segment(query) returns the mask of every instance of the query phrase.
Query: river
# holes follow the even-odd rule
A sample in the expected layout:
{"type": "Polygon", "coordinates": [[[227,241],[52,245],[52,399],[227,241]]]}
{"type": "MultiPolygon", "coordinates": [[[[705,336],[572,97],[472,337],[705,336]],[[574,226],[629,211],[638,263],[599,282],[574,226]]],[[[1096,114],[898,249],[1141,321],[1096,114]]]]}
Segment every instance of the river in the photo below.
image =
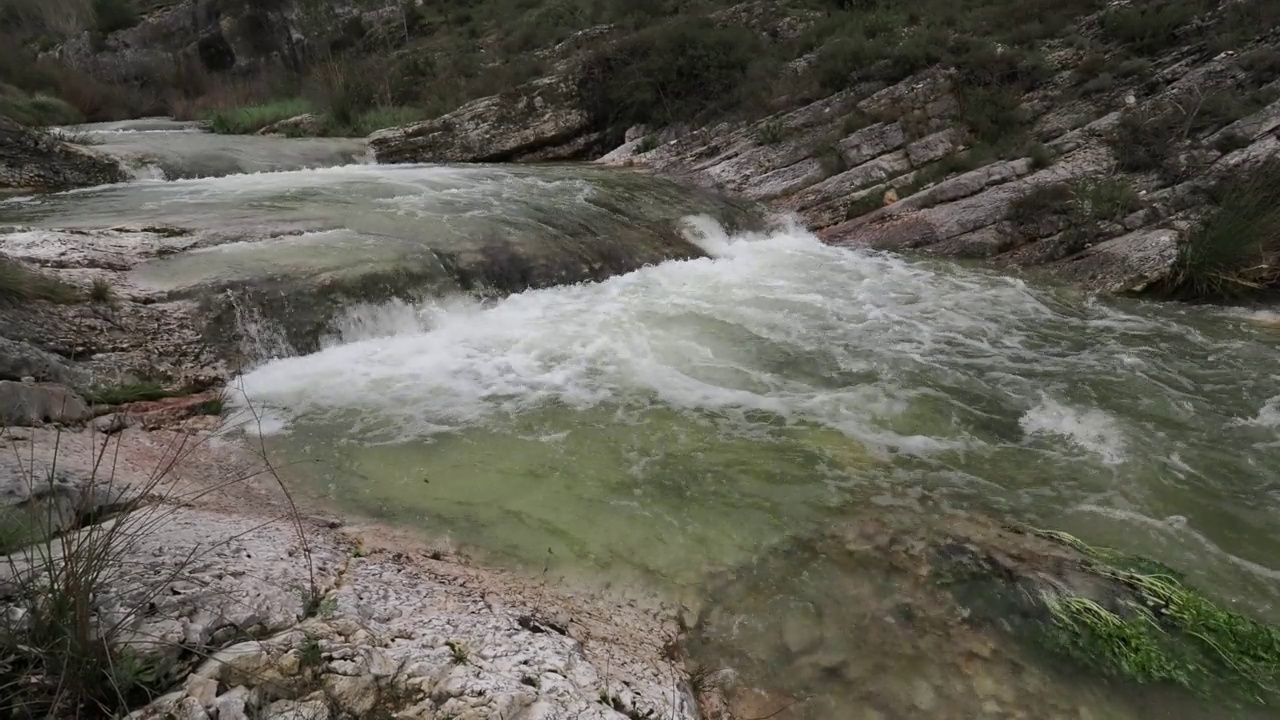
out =
{"type": "MultiPolygon", "coordinates": [[[[78,228],[165,223],[225,236],[233,242],[147,264],[137,281],[175,289],[213,280],[339,272],[361,262],[391,265],[497,233],[515,246],[583,239],[608,245],[632,223],[682,216],[683,235],[706,255],[651,264],[605,279],[480,297],[438,282],[419,297],[351,303],[329,321],[313,352],[298,354],[280,342],[236,383],[261,415],[260,430],[297,486],[346,510],[426,530],[493,559],[549,576],[636,588],[694,606],[704,602],[708,578],[734,575],[761,610],[728,645],[707,649],[705,662],[751,665],[758,675],[785,673],[800,659],[770,656],[778,629],[805,613],[835,580],[820,571],[769,575],[763,553],[869,508],[972,510],[1061,530],[1168,562],[1224,603],[1280,623],[1280,330],[1246,310],[1086,297],[1072,290],[970,266],[823,246],[813,235],[780,219],[754,231],[728,229],[712,203],[646,178],[579,168],[338,167],[345,145],[226,137],[216,142],[250,148],[259,174],[229,176],[218,162],[202,173],[168,145],[169,177],[0,205],[5,221],[78,228]]],[[[1179,695],[1140,695],[1051,673],[993,674],[994,683],[1020,688],[991,696],[1004,708],[988,717],[1223,717],[1179,695]]],[[[880,647],[901,661],[803,689],[819,697],[794,717],[896,717],[866,684],[909,695],[923,717],[964,717],[925,697],[964,676],[951,660],[908,648],[880,647]]],[[[852,615],[811,621],[826,654],[867,654],[852,615]]],[[[208,137],[164,126],[165,142],[211,144],[208,137]]]]}

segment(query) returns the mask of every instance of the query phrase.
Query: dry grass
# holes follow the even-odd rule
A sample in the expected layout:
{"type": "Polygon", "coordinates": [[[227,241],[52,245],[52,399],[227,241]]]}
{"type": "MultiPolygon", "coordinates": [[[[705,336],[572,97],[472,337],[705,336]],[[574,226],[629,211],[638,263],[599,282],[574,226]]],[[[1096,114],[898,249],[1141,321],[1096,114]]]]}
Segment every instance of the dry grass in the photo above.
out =
{"type": "MultiPolygon", "coordinates": [[[[145,482],[127,486],[116,472],[122,450],[119,436],[95,435],[91,473],[83,497],[99,499],[94,505],[69,506],[54,500],[64,435],[57,433],[51,466],[43,469],[33,458],[23,458],[18,441],[6,436],[3,451],[12,453],[22,469],[20,478],[31,498],[46,498],[7,511],[0,536],[0,572],[6,576],[0,596],[6,609],[0,616],[0,713],[13,718],[79,717],[117,717],[146,702],[175,680],[175,669],[130,649],[129,637],[139,619],[152,612],[162,593],[208,554],[231,540],[212,541],[166,561],[159,576],[138,566],[128,553],[138,542],[163,527],[180,505],[197,501],[215,489],[180,487],[171,475],[210,439],[179,432],[145,482]],[[102,601],[108,597],[128,599],[124,606],[105,610],[102,601]]],[[[306,612],[312,614],[319,599],[310,550],[297,510],[289,499],[290,523],[298,530],[310,582],[306,612]]],[[[265,468],[289,498],[288,492],[268,462],[265,468]]],[[[253,475],[232,479],[218,488],[251,479],[253,475]]],[[[148,644],[164,642],[153,637],[148,644]]]]}
{"type": "Polygon", "coordinates": [[[0,259],[0,307],[35,301],[44,301],[62,303],[74,302],[77,298],[76,290],[72,286],[7,259],[0,259]]]}

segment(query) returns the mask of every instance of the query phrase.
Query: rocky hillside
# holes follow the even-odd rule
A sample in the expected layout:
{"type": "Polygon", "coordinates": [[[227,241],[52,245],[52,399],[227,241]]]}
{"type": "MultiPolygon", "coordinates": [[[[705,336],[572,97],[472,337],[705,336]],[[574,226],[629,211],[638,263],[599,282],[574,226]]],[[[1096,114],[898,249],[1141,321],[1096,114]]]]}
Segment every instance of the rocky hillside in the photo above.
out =
{"type": "Polygon", "coordinates": [[[1267,2],[1234,0],[1221,3],[1168,0],[1131,6],[1076,2],[1020,10],[1004,21],[994,15],[1002,2],[972,4],[970,15],[930,20],[910,8],[870,2],[822,12],[797,4],[750,2],[695,20],[684,18],[632,35],[598,28],[582,50],[560,45],[554,74],[469,103],[438,118],[377,133],[370,140],[382,162],[526,161],[592,158],[615,165],[639,167],[765,201],[798,216],[830,242],[968,258],[991,258],[1005,267],[1048,266],[1054,274],[1108,292],[1156,291],[1191,296],[1245,294],[1274,285],[1273,248],[1265,243],[1280,225],[1270,160],[1280,149],[1280,9],[1267,2]],[[770,94],[755,104],[727,96],[761,90],[742,48],[778,57],[807,45],[813,48],[781,65],[782,80],[765,85],[770,94]]]}

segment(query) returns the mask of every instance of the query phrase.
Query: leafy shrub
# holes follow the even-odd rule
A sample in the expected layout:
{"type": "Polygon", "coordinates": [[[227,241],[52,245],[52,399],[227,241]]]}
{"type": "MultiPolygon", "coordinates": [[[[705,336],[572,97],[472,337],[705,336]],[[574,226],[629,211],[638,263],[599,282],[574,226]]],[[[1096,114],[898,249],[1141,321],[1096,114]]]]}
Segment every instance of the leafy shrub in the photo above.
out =
{"type": "Polygon", "coordinates": [[[1037,186],[1030,192],[1014,201],[1010,206],[1009,219],[1019,225],[1034,225],[1044,217],[1055,214],[1068,216],[1073,227],[1091,236],[1098,223],[1117,221],[1140,208],[1141,204],[1137,195],[1127,182],[1119,178],[1084,179],[1073,184],[1059,183],[1037,186]]]}
{"type": "Polygon", "coordinates": [[[1019,225],[1034,224],[1046,215],[1057,213],[1069,208],[1075,197],[1071,187],[1064,183],[1055,183],[1036,187],[1011,203],[1008,219],[1019,225]]]}
{"type": "Polygon", "coordinates": [[[959,118],[978,142],[1005,147],[1020,143],[1026,131],[1026,118],[1021,106],[1022,94],[1004,86],[960,88],[959,94],[960,109],[959,118]]]}
{"type": "Polygon", "coordinates": [[[1146,172],[1159,171],[1166,175],[1176,174],[1178,170],[1172,165],[1174,151],[1178,140],[1179,119],[1173,111],[1125,112],[1108,138],[1108,142],[1116,158],[1120,169],[1129,172],[1146,172]]]}
{"type": "Polygon", "coordinates": [[[1097,178],[1080,180],[1072,186],[1073,203],[1078,220],[1085,222],[1106,221],[1117,222],[1141,207],[1140,199],[1129,183],[1120,178],[1097,178]]]}
{"type": "Polygon", "coordinates": [[[1053,150],[1041,143],[1036,143],[1029,149],[1028,156],[1032,161],[1032,168],[1035,170],[1042,170],[1052,166],[1055,156],[1053,150]]]}
{"type": "Polygon", "coordinates": [[[1217,7],[1217,0],[1148,0],[1115,7],[1107,11],[1102,18],[1102,28],[1106,37],[1132,51],[1144,55],[1154,55],[1173,47],[1179,42],[1179,34],[1198,16],[1217,7]]]}
{"type": "Polygon", "coordinates": [[[1186,240],[1180,251],[1173,278],[1168,288],[1173,295],[1187,299],[1229,299],[1280,289],[1280,161],[1272,160],[1240,178],[1226,182],[1214,190],[1217,208],[1186,240]]]}
{"type": "Polygon", "coordinates": [[[613,125],[653,124],[660,125],[694,120],[736,108],[751,66],[761,57],[761,39],[754,33],[742,27],[719,28],[704,19],[682,19],[652,28],[612,44],[587,59],[579,88],[585,105],[598,121],[613,125]]]}

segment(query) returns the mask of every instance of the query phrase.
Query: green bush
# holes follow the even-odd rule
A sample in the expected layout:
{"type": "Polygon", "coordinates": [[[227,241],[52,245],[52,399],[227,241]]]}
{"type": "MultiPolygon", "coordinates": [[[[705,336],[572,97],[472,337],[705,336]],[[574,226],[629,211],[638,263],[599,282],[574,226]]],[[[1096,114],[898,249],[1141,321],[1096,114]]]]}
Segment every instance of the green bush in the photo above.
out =
{"type": "Polygon", "coordinates": [[[45,95],[26,96],[13,87],[8,92],[0,88],[0,115],[4,115],[22,124],[35,127],[76,124],[84,121],[84,117],[78,111],[63,100],[45,95]]]}
{"type": "Polygon", "coordinates": [[[1176,296],[1186,299],[1232,299],[1280,289],[1280,161],[1272,160],[1240,178],[1223,183],[1213,193],[1218,207],[1187,238],[1181,249],[1169,289],[1176,296]]]}
{"type": "Polygon", "coordinates": [[[1110,221],[1115,222],[1138,210],[1141,206],[1140,198],[1127,181],[1121,178],[1097,178],[1080,180],[1072,186],[1073,203],[1078,220],[1084,222],[1110,221]]]}
{"type": "Polygon", "coordinates": [[[1075,197],[1071,187],[1064,183],[1055,183],[1036,187],[1011,203],[1008,218],[1017,225],[1028,225],[1036,223],[1045,216],[1062,212],[1069,209],[1075,197]]]}
{"type": "Polygon", "coordinates": [[[998,86],[986,87],[961,87],[958,91],[960,107],[959,118],[975,139],[982,143],[1003,147],[1009,147],[1021,143],[1025,135],[1027,120],[1021,107],[1023,94],[1008,87],[998,86]]]}
{"type": "Polygon", "coordinates": [[[34,301],[44,301],[60,303],[74,302],[77,298],[75,289],[57,279],[29,269],[22,265],[6,259],[0,259],[0,307],[11,306],[34,301]]]}
{"type": "Polygon", "coordinates": [[[1108,142],[1115,156],[1120,169],[1127,172],[1149,172],[1158,171],[1167,177],[1179,174],[1174,162],[1174,152],[1179,139],[1180,123],[1178,116],[1172,111],[1125,112],[1108,138],[1108,142]]]}
{"type": "Polygon", "coordinates": [[[202,118],[211,132],[222,134],[252,134],[276,122],[312,112],[314,106],[308,101],[301,98],[288,98],[250,106],[214,110],[208,113],[202,118]]]}
{"type": "Polygon", "coordinates": [[[764,56],[761,38],[748,29],[740,27],[718,28],[706,19],[679,19],[613,43],[587,59],[579,87],[585,106],[601,123],[613,125],[655,124],[660,125],[696,120],[738,109],[746,89],[744,84],[754,64],[764,56]]]}

